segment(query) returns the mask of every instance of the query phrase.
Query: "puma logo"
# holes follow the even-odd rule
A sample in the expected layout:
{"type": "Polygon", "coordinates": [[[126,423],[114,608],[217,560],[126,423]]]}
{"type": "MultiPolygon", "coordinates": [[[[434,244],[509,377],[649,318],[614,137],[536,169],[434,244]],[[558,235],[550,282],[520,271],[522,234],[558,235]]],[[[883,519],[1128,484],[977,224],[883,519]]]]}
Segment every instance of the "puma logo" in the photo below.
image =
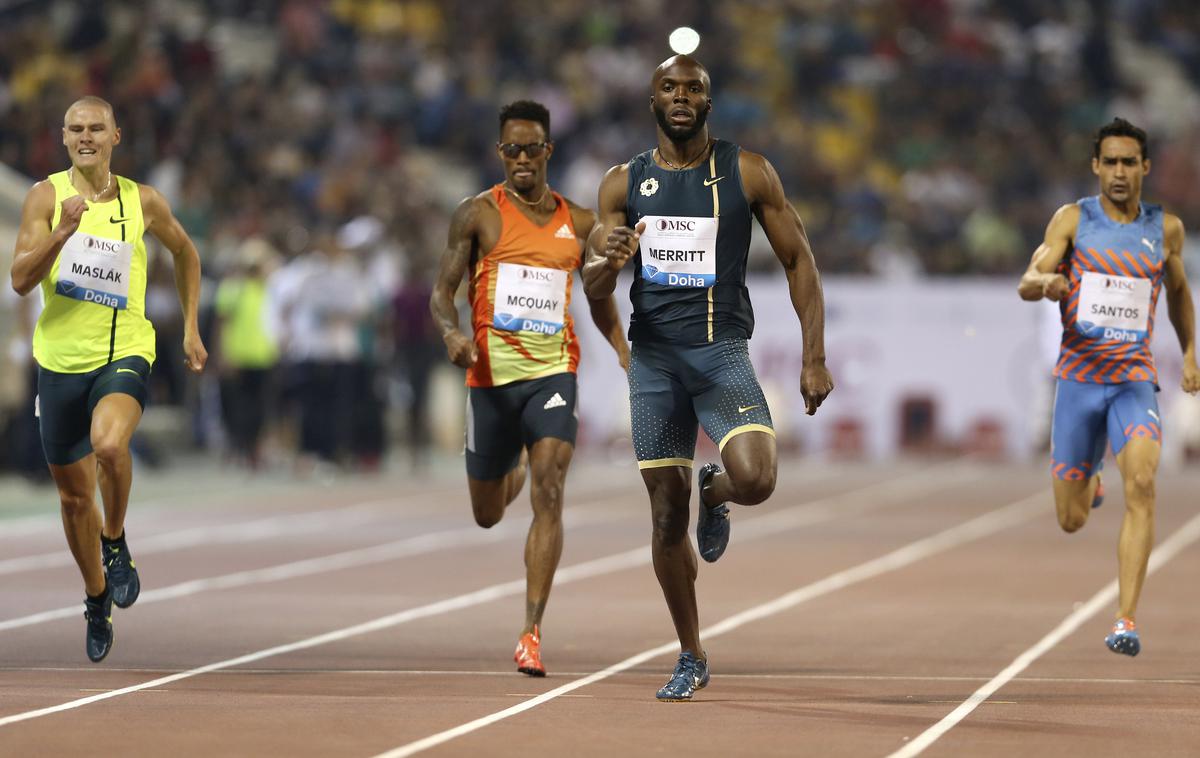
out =
{"type": "Polygon", "coordinates": [[[1155,241],[1150,240],[1147,238],[1143,237],[1141,242],[1148,247],[1153,254],[1155,251],[1155,241]]]}

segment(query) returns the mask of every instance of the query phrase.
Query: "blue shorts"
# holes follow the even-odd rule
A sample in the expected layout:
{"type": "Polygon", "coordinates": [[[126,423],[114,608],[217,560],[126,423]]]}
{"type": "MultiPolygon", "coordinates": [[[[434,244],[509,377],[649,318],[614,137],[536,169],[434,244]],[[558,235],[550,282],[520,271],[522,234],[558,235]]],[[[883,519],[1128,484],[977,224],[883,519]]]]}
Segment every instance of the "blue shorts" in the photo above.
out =
{"type": "Polygon", "coordinates": [[[1054,478],[1071,481],[1088,479],[1099,470],[1107,442],[1111,443],[1114,455],[1119,454],[1130,439],[1145,438],[1161,441],[1161,425],[1156,396],[1157,389],[1154,382],[1146,381],[1103,384],[1059,379],[1057,383],[1051,437],[1052,470],[1054,478]]]}
{"type": "Polygon", "coordinates": [[[743,432],[762,431],[775,436],[769,409],[749,358],[747,341],[743,339],[726,339],[714,343],[695,345],[682,345],[634,341],[632,345],[629,378],[632,430],[635,453],[641,469],[668,466],[692,466],[698,428],[701,424],[710,438],[722,449],[731,438],[743,432]]]}

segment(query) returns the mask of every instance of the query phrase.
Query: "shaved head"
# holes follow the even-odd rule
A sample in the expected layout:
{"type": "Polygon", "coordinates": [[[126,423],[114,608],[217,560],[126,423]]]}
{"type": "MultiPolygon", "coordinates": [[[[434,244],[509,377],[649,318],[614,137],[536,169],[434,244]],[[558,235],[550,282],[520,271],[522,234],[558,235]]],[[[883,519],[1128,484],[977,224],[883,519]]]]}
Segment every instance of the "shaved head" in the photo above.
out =
{"type": "Polygon", "coordinates": [[[70,115],[71,112],[79,108],[87,107],[98,108],[104,111],[110,124],[115,127],[115,114],[112,105],[104,99],[96,96],[89,95],[78,99],[68,108],[64,117],[64,123],[70,115]]]}
{"type": "Polygon", "coordinates": [[[703,84],[706,95],[711,92],[711,81],[707,69],[696,59],[689,55],[675,55],[662,62],[655,70],[652,77],[652,91],[657,89],[659,80],[670,72],[675,79],[681,79],[685,76],[689,78],[698,78],[703,84]],[[686,73],[688,69],[691,69],[690,76],[686,73]]]}

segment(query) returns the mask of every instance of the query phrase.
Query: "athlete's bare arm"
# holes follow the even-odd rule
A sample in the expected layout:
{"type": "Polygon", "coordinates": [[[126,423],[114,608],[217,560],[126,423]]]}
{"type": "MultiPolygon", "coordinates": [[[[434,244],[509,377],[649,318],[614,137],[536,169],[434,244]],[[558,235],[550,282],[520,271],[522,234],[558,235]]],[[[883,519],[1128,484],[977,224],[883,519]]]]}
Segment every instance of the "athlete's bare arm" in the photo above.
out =
{"type": "Polygon", "coordinates": [[[637,250],[640,234],[644,229],[644,223],[639,223],[636,230],[627,226],[626,190],[628,179],[628,164],[622,164],[611,168],[606,174],[599,189],[598,208],[599,223],[589,239],[587,259],[582,272],[585,289],[589,298],[599,298],[611,295],[615,288],[618,273],[637,250]]]}
{"type": "MultiPolygon", "coordinates": [[[[611,293],[605,296],[595,298],[588,296],[588,305],[593,322],[613,348],[623,369],[628,369],[629,361],[629,347],[625,337],[615,299],[611,293]]],[[[597,214],[590,210],[576,205],[568,200],[574,228],[582,249],[580,272],[586,262],[591,238],[598,228],[597,214]]]]}
{"type": "Polygon", "coordinates": [[[184,333],[183,346],[186,366],[192,371],[198,373],[202,371],[207,361],[208,354],[199,334],[198,315],[201,275],[200,257],[195,245],[174,215],[167,201],[157,190],[147,185],[139,185],[145,228],[169,250],[173,256],[175,283],[184,318],[184,333]]]}
{"type": "Polygon", "coordinates": [[[1197,365],[1195,343],[1195,314],[1193,301],[1184,266],[1183,255],[1185,232],[1182,222],[1176,215],[1164,214],[1164,247],[1165,285],[1169,316],[1180,343],[1184,358],[1182,384],[1183,391],[1193,394],[1200,390],[1200,369],[1197,365]]]}
{"type": "Polygon", "coordinates": [[[16,242],[11,270],[11,281],[13,289],[21,295],[27,294],[49,274],[57,257],[68,238],[78,229],[83,213],[89,208],[82,196],[76,195],[65,200],[58,225],[51,229],[56,193],[51,181],[40,181],[30,189],[23,204],[21,220],[16,242]]]}
{"type": "Polygon", "coordinates": [[[808,414],[813,415],[835,385],[825,364],[823,291],[812,251],[800,216],[786,197],[780,178],[772,165],[763,156],[743,150],[739,157],[739,167],[747,200],[785,270],[793,307],[801,323],[804,343],[801,388],[808,414]]]}
{"type": "Polygon", "coordinates": [[[1058,209],[1047,226],[1043,243],[1035,250],[1030,264],[1020,280],[1018,291],[1021,298],[1027,301],[1035,301],[1044,298],[1057,302],[1068,294],[1069,284],[1065,276],[1056,272],[1072,243],[1078,227],[1080,212],[1078,204],[1067,204],[1058,209]]]}
{"type": "Polygon", "coordinates": [[[479,196],[464,199],[456,209],[451,218],[446,249],[443,253],[436,282],[430,300],[430,310],[444,341],[449,359],[458,366],[466,368],[474,364],[478,357],[478,350],[472,339],[460,331],[458,310],[454,302],[455,295],[470,262],[473,253],[477,248],[477,234],[483,202],[479,196]]]}

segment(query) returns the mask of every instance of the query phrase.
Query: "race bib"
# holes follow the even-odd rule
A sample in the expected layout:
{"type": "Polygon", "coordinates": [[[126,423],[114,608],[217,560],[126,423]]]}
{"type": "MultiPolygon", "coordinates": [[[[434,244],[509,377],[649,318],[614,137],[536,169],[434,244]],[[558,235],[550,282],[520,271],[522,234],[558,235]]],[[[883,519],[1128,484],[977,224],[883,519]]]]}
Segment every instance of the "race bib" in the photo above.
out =
{"type": "Polygon", "coordinates": [[[1151,297],[1151,280],[1144,278],[1117,276],[1091,272],[1082,272],[1076,327],[1085,337],[1110,341],[1137,342],[1146,339],[1151,297]]]}
{"type": "Polygon", "coordinates": [[[568,271],[500,262],[496,284],[493,328],[504,331],[524,331],[555,335],[563,328],[568,271]]]}
{"type": "Polygon", "coordinates": [[[60,252],[56,293],[74,299],[120,309],[127,308],[129,280],[133,250],[132,244],[76,232],[67,241],[60,252]]]}
{"type": "Polygon", "coordinates": [[[708,217],[658,216],[644,216],[641,220],[647,224],[639,242],[642,259],[641,277],[658,284],[675,287],[712,287],[716,281],[716,243],[719,219],[708,217]]]}

